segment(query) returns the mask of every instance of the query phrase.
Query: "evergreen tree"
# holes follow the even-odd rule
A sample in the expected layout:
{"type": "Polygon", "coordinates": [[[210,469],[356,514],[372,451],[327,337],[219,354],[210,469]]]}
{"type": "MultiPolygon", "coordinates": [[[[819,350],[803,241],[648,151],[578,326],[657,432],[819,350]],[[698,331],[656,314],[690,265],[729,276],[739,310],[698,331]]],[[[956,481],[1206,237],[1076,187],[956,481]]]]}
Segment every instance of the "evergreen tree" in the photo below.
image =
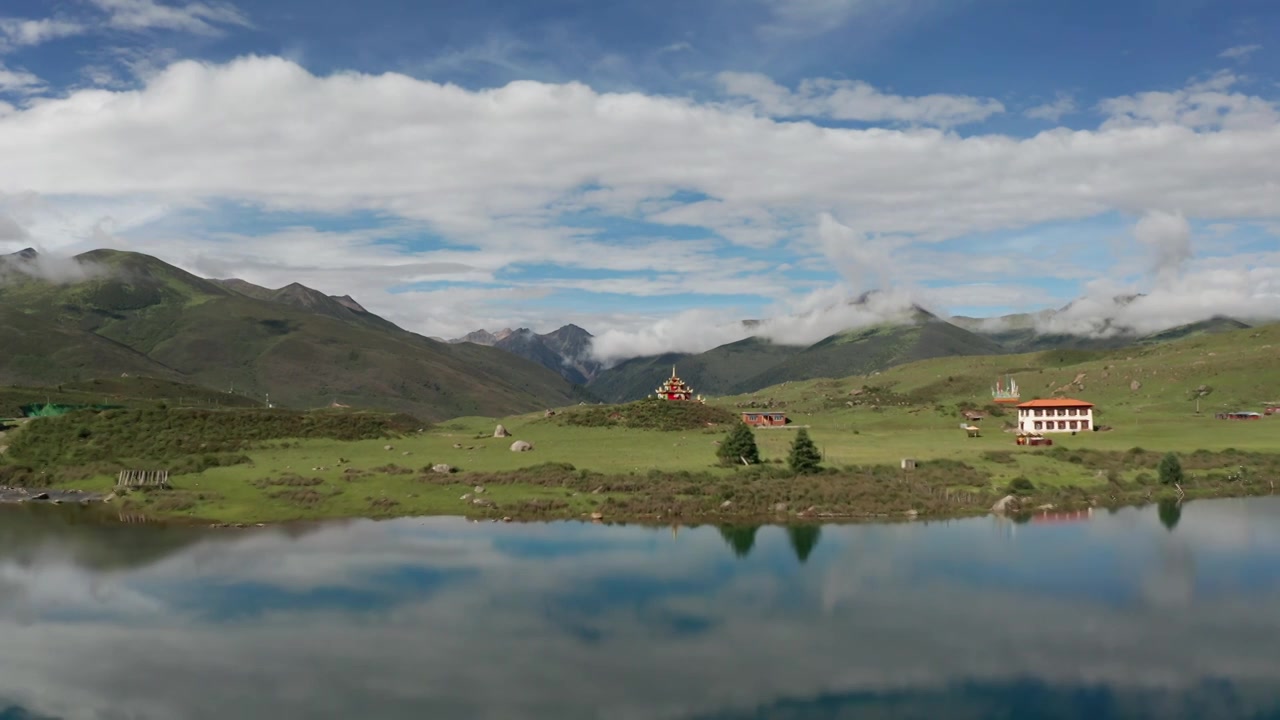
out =
{"type": "Polygon", "coordinates": [[[791,447],[788,461],[792,471],[798,474],[811,474],[820,470],[821,454],[805,428],[801,428],[797,433],[791,447]]]}
{"type": "Polygon", "coordinates": [[[717,456],[723,464],[740,464],[744,458],[750,464],[760,464],[759,453],[754,434],[749,426],[744,423],[737,423],[722,442],[717,450],[717,456]]]}
{"type": "Polygon", "coordinates": [[[1165,485],[1179,484],[1183,481],[1184,477],[1183,471],[1180,462],[1175,454],[1171,452],[1163,457],[1158,466],[1158,473],[1160,482],[1165,485]]]}
{"type": "Polygon", "coordinates": [[[744,558],[749,555],[754,546],[756,536],[759,526],[723,526],[718,529],[722,536],[732,549],[737,557],[744,558]]]}
{"type": "Polygon", "coordinates": [[[1169,531],[1173,531],[1180,520],[1182,512],[1180,502],[1173,498],[1161,498],[1158,502],[1157,510],[1160,521],[1169,531]]]}
{"type": "Polygon", "coordinates": [[[787,528],[789,539],[796,556],[800,563],[805,563],[817,544],[821,534],[821,528],[816,525],[794,525],[787,528]]]}

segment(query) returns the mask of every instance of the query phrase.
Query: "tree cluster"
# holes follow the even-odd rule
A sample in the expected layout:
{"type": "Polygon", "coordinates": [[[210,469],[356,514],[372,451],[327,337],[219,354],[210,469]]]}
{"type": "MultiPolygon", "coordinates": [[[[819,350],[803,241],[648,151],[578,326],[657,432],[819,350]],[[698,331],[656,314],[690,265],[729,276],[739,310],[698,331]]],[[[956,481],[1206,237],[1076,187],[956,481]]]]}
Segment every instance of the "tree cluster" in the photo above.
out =
{"type": "MultiPolygon", "coordinates": [[[[744,423],[736,423],[717,449],[717,456],[722,464],[729,465],[744,463],[749,465],[760,463],[759,451],[753,431],[744,423]]],[[[797,432],[789,450],[788,461],[791,470],[797,474],[813,474],[821,471],[822,454],[806,430],[802,427],[797,432]]]]}

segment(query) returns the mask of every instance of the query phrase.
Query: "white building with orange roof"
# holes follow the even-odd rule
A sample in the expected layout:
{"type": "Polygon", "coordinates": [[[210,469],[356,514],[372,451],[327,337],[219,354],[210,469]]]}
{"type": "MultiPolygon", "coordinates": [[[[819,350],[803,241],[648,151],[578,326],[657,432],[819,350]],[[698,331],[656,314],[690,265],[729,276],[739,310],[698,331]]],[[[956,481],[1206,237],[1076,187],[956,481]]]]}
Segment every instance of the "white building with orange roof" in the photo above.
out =
{"type": "Polygon", "coordinates": [[[1094,404],[1085,401],[1068,398],[1050,398],[1033,400],[1018,404],[1018,430],[1022,432],[1061,432],[1092,431],[1094,424],[1093,412],[1094,404]]]}

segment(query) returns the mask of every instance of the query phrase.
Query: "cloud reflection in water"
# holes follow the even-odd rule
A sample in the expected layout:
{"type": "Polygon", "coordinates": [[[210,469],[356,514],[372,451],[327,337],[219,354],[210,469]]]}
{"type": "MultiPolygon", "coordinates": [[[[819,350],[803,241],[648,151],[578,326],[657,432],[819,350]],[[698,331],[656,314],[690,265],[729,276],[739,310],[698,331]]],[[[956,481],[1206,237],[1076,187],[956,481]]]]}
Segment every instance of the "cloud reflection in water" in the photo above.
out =
{"type": "MultiPolygon", "coordinates": [[[[1034,700],[1046,711],[1093,708],[1091,717],[1232,717],[1221,713],[1280,708],[1280,530],[1280,503],[1270,500],[1188,503],[1171,532],[1155,506],[1058,526],[1021,525],[1013,532],[991,519],[797,530],[688,528],[679,531],[577,524],[491,525],[448,519],[340,523],[292,533],[279,530],[190,534],[142,527],[128,529],[131,555],[115,556],[94,545],[92,530],[23,533],[26,542],[0,545],[0,703],[69,720],[309,717],[629,718],[874,717],[873,711],[925,718],[932,707],[981,714],[1034,700]]],[[[102,542],[122,540],[120,528],[102,542]]]]}

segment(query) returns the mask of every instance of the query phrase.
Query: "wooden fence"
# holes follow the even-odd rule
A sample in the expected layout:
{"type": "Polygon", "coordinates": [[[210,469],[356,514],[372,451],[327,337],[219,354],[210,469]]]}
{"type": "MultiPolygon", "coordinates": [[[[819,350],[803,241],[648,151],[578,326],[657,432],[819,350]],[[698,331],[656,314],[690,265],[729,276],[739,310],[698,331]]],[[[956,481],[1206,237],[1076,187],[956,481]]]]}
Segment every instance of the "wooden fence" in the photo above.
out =
{"type": "Polygon", "coordinates": [[[156,470],[152,471],[142,470],[123,470],[118,474],[117,487],[131,488],[154,487],[169,488],[169,470],[156,470]]]}

